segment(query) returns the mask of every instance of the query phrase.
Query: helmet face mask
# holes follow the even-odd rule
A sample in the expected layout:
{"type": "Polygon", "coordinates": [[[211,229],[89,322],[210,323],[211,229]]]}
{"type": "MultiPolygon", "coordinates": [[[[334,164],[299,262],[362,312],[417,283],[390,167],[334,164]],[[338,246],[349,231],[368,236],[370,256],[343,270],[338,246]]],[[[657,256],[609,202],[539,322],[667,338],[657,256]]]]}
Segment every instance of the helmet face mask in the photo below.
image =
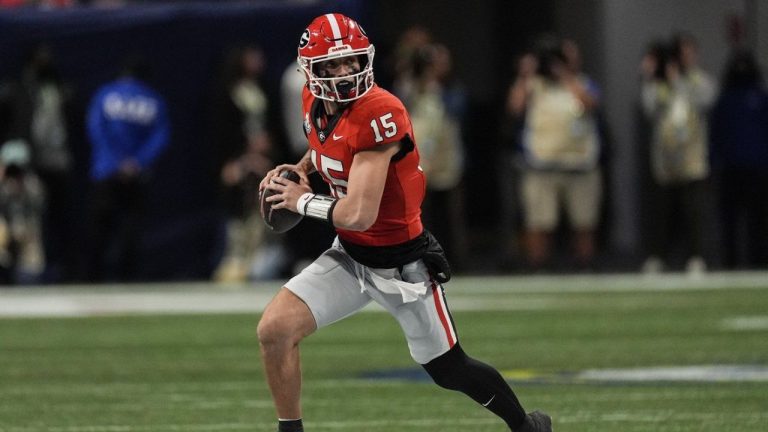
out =
{"type": "Polygon", "coordinates": [[[358,99],[368,92],[374,85],[372,64],[375,51],[374,47],[369,41],[363,29],[353,20],[341,14],[326,14],[315,19],[303,33],[299,43],[297,62],[307,78],[309,90],[318,98],[325,100],[344,103],[358,99]],[[344,63],[347,56],[356,56],[360,66],[360,70],[344,76],[323,76],[317,72],[324,62],[330,60],[339,60],[344,63]]]}

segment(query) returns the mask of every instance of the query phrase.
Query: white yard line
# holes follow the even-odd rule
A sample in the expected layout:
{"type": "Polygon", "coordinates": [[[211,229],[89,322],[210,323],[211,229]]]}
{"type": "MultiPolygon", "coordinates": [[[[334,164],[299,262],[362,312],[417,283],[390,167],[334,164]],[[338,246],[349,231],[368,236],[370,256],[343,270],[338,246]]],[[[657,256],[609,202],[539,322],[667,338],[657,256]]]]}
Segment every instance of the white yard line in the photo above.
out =
{"type": "MultiPolygon", "coordinates": [[[[117,285],[41,286],[0,288],[0,317],[72,317],[123,314],[248,313],[261,311],[280,288],[281,281],[226,285],[208,283],[186,283],[117,285]]],[[[711,273],[700,279],[691,279],[681,274],[670,274],[651,277],[634,274],[612,275],[580,275],[521,277],[457,277],[446,286],[451,309],[455,311],[468,310],[540,310],[556,306],[556,299],[543,298],[479,299],[476,294],[538,294],[653,291],[674,291],[744,289],[768,289],[768,273],[754,272],[711,273]]],[[[382,311],[377,305],[372,305],[367,310],[382,311]]]]}
{"type": "Polygon", "coordinates": [[[742,316],[729,318],[722,320],[720,327],[726,330],[741,331],[753,331],[768,330],[768,315],[763,315],[759,316],[742,316]]]}

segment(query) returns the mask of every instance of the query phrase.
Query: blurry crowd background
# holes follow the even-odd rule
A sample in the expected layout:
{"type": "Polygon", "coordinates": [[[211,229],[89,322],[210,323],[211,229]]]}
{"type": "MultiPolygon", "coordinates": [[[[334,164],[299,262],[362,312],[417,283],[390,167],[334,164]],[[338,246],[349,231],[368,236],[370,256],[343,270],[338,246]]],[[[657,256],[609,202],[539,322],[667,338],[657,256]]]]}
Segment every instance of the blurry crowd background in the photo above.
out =
{"type": "Polygon", "coordinates": [[[177,280],[243,281],[284,277],[326,248],[334,235],[328,226],[308,219],[286,235],[275,235],[263,225],[258,210],[257,184],[270,166],[299,159],[305,149],[299,96],[304,82],[294,63],[298,36],[313,16],[335,10],[357,18],[376,45],[376,82],[399,96],[409,109],[429,184],[423,210],[426,225],[439,237],[458,273],[684,270],[696,277],[711,269],[765,269],[768,265],[768,100],[759,55],[768,8],[755,1],[645,2],[641,17],[632,1],[480,1],[467,8],[462,2],[262,1],[251,2],[47,1],[0,0],[0,284],[177,280]]]}

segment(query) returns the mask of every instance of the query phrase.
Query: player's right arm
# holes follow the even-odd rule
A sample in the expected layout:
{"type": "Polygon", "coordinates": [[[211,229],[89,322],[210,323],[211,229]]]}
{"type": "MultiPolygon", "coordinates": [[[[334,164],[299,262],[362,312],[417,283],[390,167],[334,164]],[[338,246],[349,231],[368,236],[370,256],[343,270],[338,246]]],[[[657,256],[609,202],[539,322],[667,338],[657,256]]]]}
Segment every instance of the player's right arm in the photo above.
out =
{"type": "Polygon", "coordinates": [[[353,159],[346,196],[338,200],[333,210],[332,218],[333,226],[353,231],[364,231],[370,228],[377,219],[390,164],[392,159],[401,148],[400,142],[394,142],[356,153],[353,159]]]}

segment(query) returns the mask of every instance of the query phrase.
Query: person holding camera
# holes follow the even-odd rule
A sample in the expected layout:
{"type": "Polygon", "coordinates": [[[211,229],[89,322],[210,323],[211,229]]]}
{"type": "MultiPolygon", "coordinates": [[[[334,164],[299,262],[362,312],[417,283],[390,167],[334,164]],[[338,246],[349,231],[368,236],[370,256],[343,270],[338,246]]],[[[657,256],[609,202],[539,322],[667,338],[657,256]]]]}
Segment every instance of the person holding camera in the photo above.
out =
{"type": "Polygon", "coordinates": [[[521,169],[520,193],[525,227],[525,246],[529,268],[535,271],[542,270],[551,260],[552,236],[558,226],[561,206],[569,219],[577,268],[581,270],[592,268],[595,251],[594,233],[598,222],[602,197],[602,178],[599,164],[600,148],[599,130],[594,113],[599,104],[599,91],[596,85],[580,72],[580,59],[578,47],[574,41],[550,37],[539,40],[534,51],[521,57],[516,78],[508,94],[507,112],[522,123],[519,160],[521,169]]]}
{"type": "Polygon", "coordinates": [[[648,256],[643,265],[643,272],[656,273],[662,270],[669,259],[668,252],[672,248],[668,240],[671,236],[673,219],[679,215],[683,218],[679,223],[685,236],[684,244],[688,245],[686,252],[686,271],[693,276],[707,270],[704,256],[706,184],[710,171],[708,159],[707,115],[715,97],[715,85],[713,79],[698,64],[698,50],[693,36],[681,34],[675,36],[670,43],[656,43],[648,50],[640,65],[642,77],[641,99],[643,111],[651,127],[650,150],[650,165],[654,191],[650,196],[652,212],[646,216],[652,218],[649,235],[648,256]]]}

